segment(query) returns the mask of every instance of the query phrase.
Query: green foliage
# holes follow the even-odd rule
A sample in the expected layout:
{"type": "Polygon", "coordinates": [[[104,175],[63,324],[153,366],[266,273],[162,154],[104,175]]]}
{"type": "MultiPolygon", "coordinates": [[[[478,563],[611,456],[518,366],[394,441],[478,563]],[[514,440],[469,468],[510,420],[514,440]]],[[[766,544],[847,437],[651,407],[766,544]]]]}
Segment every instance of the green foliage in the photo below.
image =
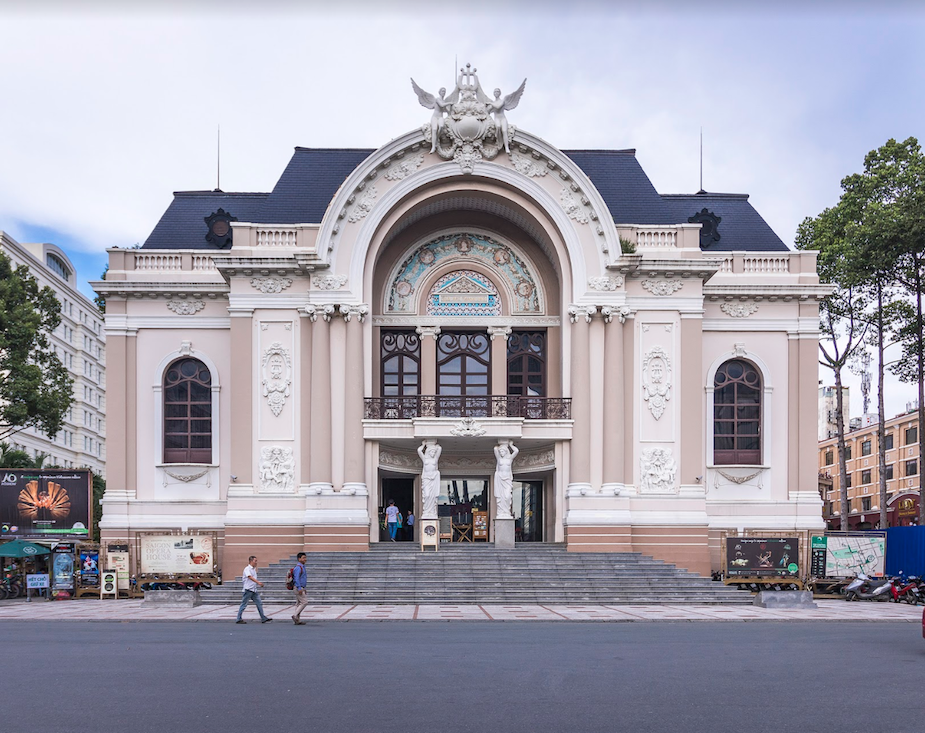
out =
{"type": "Polygon", "coordinates": [[[636,244],[630,240],[626,238],[621,236],[619,240],[620,241],[621,249],[622,254],[632,254],[636,252],[636,244]]]}
{"type": "Polygon", "coordinates": [[[46,453],[42,452],[37,453],[34,458],[25,451],[14,449],[5,441],[0,444],[0,468],[24,469],[31,468],[35,468],[40,469],[52,466],[45,466],[45,463],[50,456],[46,453]]]}
{"type": "Polygon", "coordinates": [[[100,533],[99,524],[102,514],[102,507],[100,503],[106,488],[106,483],[104,478],[92,473],[92,504],[93,528],[93,541],[100,542],[100,533]]]}
{"type": "Polygon", "coordinates": [[[0,251],[0,440],[28,427],[33,427],[52,437],[61,429],[66,411],[73,401],[72,380],[61,362],[49,347],[48,336],[60,323],[60,305],[50,287],[40,288],[26,266],[14,268],[6,255],[0,251]]]}
{"type": "MultiPolygon", "coordinates": [[[[106,302],[104,296],[97,294],[94,298],[94,302],[102,315],[105,315],[106,309],[106,302]]],[[[105,280],[109,269],[109,264],[107,263],[101,275],[101,280],[105,280]]]]}

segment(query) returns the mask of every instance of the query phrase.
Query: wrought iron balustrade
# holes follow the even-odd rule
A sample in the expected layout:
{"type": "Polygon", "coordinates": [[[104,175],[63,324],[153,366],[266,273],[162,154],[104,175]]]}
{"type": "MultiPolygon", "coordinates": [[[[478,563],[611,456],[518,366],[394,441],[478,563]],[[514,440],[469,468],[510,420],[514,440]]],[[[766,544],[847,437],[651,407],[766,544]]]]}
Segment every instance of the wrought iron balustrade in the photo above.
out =
{"type": "Polygon", "coordinates": [[[370,398],[365,398],[365,419],[411,419],[417,417],[489,418],[494,417],[518,417],[528,419],[570,419],[570,399],[514,396],[458,396],[436,395],[413,395],[370,398]]]}

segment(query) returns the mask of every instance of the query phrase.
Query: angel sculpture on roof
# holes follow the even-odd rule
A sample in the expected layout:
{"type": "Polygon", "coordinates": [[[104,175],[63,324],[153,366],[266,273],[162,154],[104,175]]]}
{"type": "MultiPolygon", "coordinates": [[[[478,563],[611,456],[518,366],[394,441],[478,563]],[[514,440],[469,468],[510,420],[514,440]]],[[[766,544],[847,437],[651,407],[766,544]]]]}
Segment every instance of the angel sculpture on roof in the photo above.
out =
{"type": "Polygon", "coordinates": [[[501,91],[498,87],[494,91],[494,100],[488,103],[489,108],[492,110],[495,122],[496,130],[495,134],[500,137],[506,151],[510,156],[509,137],[509,129],[507,120],[505,114],[505,110],[512,110],[516,108],[525,89],[526,78],[516,90],[501,99],[501,91]]]}
{"type": "Polygon", "coordinates": [[[453,105],[450,100],[445,99],[446,87],[441,87],[436,97],[422,89],[413,79],[411,79],[412,85],[415,92],[421,105],[429,109],[433,109],[433,113],[430,124],[431,128],[431,142],[432,146],[430,152],[434,153],[437,147],[439,134],[444,122],[444,114],[453,105]]]}

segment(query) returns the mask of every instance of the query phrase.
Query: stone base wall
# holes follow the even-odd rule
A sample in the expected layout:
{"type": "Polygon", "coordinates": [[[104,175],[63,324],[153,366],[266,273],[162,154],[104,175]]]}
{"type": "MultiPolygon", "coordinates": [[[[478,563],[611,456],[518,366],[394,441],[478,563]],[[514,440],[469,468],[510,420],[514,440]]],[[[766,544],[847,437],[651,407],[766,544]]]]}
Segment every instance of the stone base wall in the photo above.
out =
{"type": "Polygon", "coordinates": [[[708,542],[708,529],[703,526],[610,526],[589,526],[567,527],[566,538],[568,552],[638,552],[708,577],[711,571],[710,548],[708,542]]]}
{"type": "Polygon", "coordinates": [[[357,552],[364,552],[369,550],[369,528],[365,526],[306,526],[304,530],[304,551],[309,553],[314,552],[348,551],[357,552]]]}
{"type": "Polygon", "coordinates": [[[241,575],[250,555],[255,555],[258,559],[258,569],[279,561],[290,557],[303,549],[304,530],[302,526],[228,526],[225,531],[225,544],[223,562],[223,579],[230,580],[241,575]]]}
{"type": "Polygon", "coordinates": [[[575,552],[632,552],[632,528],[627,526],[568,526],[566,532],[567,551],[575,552]]]}

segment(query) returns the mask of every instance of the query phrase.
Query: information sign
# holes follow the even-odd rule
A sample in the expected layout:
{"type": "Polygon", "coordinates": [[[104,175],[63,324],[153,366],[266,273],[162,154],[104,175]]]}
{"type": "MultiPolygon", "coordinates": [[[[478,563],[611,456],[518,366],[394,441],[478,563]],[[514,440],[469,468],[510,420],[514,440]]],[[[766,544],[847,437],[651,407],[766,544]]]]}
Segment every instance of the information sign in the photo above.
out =
{"type": "Polygon", "coordinates": [[[799,539],[795,537],[782,538],[727,537],[726,576],[772,577],[787,577],[799,575],[799,539]]]}
{"type": "Polygon", "coordinates": [[[44,589],[49,587],[49,574],[44,573],[42,574],[27,574],[26,577],[28,589],[44,589]]]}
{"type": "Polygon", "coordinates": [[[212,536],[151,535],[141,537],[141,546],[140,567],[143,574],[211,574],[215,566],[212,536]]]}

